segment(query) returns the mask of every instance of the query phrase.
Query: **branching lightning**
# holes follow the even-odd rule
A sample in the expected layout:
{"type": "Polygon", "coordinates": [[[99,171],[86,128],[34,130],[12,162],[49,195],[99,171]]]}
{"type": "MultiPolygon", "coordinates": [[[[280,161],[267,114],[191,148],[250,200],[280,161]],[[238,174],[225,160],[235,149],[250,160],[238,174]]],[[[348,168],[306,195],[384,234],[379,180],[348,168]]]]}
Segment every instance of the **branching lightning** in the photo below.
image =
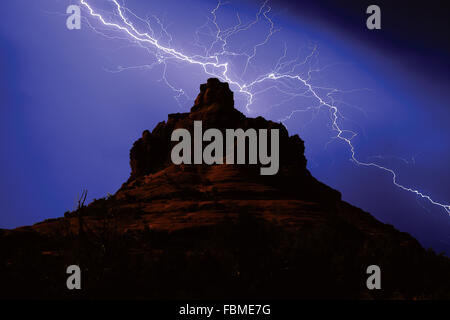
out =
{"type": "Polygon", "coordinates": [[[440,207],[450,214],[450,205],[437,202],[427,195],[416,189],[399,184],[396,171],[374,162],[364,162],[357,159],[355,148],[352,142],[357,133],[342,127],[340,123],[344,118],[336,104],[332,94],[343,92],[338,89],[319,87],[312,84],[311,79],[312,74],[322,69],[310,67],[303,73],[298,70],[310,63],[316,57],[317,47],[313,47],[308,55],[300,61],[299,57],[287,61],[287,50],[286,45],[281,56],[275,63],[271,71],[260,75],[250,80],[245,80],[248,69],[257,55],[259,49],[268,43],[273,35],[279,31],[269,15],[271,9],[267,0],[262,4],[253,20],[247,23],[243,22],[238,14],[236,15],[237,23],[223,31],[217,21],[217,12],[224,4],[219,1],[216,7],[210,12],[211,16],[206,24],[197,29],[196,35],[197,39],[195,45],[204,52],[200,55],[188,55],[172,46],[172,37],[158,17],[152,17],[160,28],[160,35],[168,38],[168,44],[164,44],[159,40],[149,22],[149,18],[145,19],[141,18],[116,0],[109,0],[114,4],[115,10],[113,16],[118,22],[105,17],[110,15],[103,15],[89,4],[87,0],[80,0],[81,5],[88,11],[90,17],[96,19],[105,27],[121,33],[122,37],[112,37],[95,27],[88,21],[88,25],[96,32],[109,38],[122,39],[124,35],[135,44],[147,50],[157,58],[156,62],[143,66],[119,67],[116,73],[133,68],[152,68],[159,63],[164,65],[162,79],[175,93],[175,100],[186,94],[183,89],[177,88],[168,81],[166,71],[168,61],[176,61],[198,66],[203,69],[204,73],[227,82],[246,98],[245,109],[249,112],[256,96],[273,88],[289,96],[279,104],[285,103],[297,97],[303,97],[315,100],[314,105],[301,109],[292,111],[290,115],[280,121],[284,121],[291,118],[294,113],[325,108],[330,112],[330,127],[336,134],[331,140],[339,140],[348,146],[351,156],[351,161],[360,166],[373,167],[388,173],[392,177],[392,181],[395,186],[405,191],[412,193],[434,205],[440,207]],[[229,49],[229,39],[239,33],[247,31],[260,22],[266,23],[269,29],[261,42],[257,43],[249,50],[233,51],[229,49]],[[245,59],[245,63],[240,74],[231,71],[230,64],[226,57],[241,57],[245,59]],[[203,33],[215,39],[208,45],[202,44],[199,38],[203,33]],[[147,32],[139,31],[132,19],[138,21],[147,27],[147,32]],[[268,86],[263,89],[259,89],[262,83],[268,86]]]}

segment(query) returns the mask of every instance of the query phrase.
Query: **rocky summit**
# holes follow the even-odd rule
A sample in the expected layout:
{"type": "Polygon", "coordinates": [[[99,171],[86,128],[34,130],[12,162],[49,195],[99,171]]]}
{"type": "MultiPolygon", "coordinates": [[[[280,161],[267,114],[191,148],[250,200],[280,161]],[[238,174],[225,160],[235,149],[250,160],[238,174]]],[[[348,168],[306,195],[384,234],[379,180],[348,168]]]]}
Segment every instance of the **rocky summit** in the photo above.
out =
{"type": "Polygon", "coordinates": [[[190,112],[171,114],[151,131],[145,130],[130,150],[131,176],[115,194],[85,205],[81,198],[78,208],[57,219],[49,219],[32,226],[0,231],[0,296],[6,297],[53,298],[147,298],[156,299],[275,298],[414,299],[450,298],[450,259],[423,248],[413,237],[377,220],[368,213],[343,201],[339,192],[316,180],[307,169],[303,142],[298,135],[290,136],[284,125],[260,118],[248,118],[234,107],[233,93],[227,84],[215,79],[210,79],[200,86],[200,92],[190,112]],[[194,121],[202,121],[203,129],[279,129],[279,171],[276,175],[263,176],[259,174],[259,166],[254,164],[172,164],[170,152],[176,143],[171,140],[172,132],[180,127],[192,132],[194,121]],[[82,290],[67,290],[68,265],[78,265],[82,271],[82,290]],[[369,290],[367,267],[377,264],[381,271],[381,289],[369,290]]]}

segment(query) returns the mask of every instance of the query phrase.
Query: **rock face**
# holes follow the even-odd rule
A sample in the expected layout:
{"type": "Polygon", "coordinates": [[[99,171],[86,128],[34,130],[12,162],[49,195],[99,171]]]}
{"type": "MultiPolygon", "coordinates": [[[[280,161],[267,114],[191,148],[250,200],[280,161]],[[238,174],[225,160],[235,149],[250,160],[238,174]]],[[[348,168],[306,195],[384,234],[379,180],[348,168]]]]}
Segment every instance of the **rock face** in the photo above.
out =
{"type": "Polygon", "coordinates": [[[188,129],[193,136],[193,121],[202,120],[203,131],[212,128],[217,128],[224,133],[224,129],[234,129],[241,128],[245,130],[250,128],[257,129],[280,129],[281,166],[286,168],[285,172],[295,170],[306,173],[306,160],[304,156],[304,142],[296,135],[289,137],[287,130],[283,125],[266,120],[260,117],[254,119],[246,117],[234,107],[233,93],[229,88],[228,83],[223,83],[213,77],[200,86],[200,92],[190,113],[169,114],[167,122],[160,122],[152,132],[145,130],[140,139],[135,142],[130,152],[131,179],[154,173],[171,165],[170,153],[174,144],[171,140],[172,131],[179,128],[188,129]]]}
{"type": "MultiPolygon", "coordinates": [[[[151,133],[146,129],[140,138],[134,144],[130,152],[131,175],[128,184],[147,175],[155,173],[171,166],[170,154],[175,143],[171,141],[171,135],[174,130],[180,128],[186,128],[193,136],[193,123],[197,120],[202,121],[203,131],[212,128],[220,129],[224,133],[226,129],[235,129],[240,128],[244,130],[251,128],[256,129],[278,129],[280,133],[280,169],[276,177],[268,177],[262,182],[258,175],[257,165],[235,166],[227,169],[238,171],[249,181],[256,180],[260,183],[265,183],[276,186],[280,197],[283,197],[291,193],[306,199],[316,199],[323,196],[327,198],[340,199],[340,193],[320,183],[314,179],[306,168],[306,159],[304,155],[304,141],[300,139],[298,135],[290,136],[285,127],[281,124],[266,120],[262,117],[248,118],[234,107],[233,93],[229,88],[228,83],[223,83],[213,77],[200,86],[200,92],[190,113],[183,113],[169,114],[167,122],[160,122],[151,133]]],[[[216,168],[212,170],[219,171],[223,169],[216,168]]],[[[258,195],[264,199],[264,194],[258,195]]]]}
{"type": "Polygon", "coordinates": [[[248,118],[234,108],[233,95],[227,84],[210,78],[206,84],[201,85],[199,94],[190,112],[169,115],[167,122],[161,122],[150,132],[146,130],[130,151],[131,176],[113,196],[97,200],[72,212],[66,213],[64,218],[47,220],[34,226],[0,231],[0,295],[25,297],[152,298],[348,298],[450,298],[449,259],[424,250],[414,238],[374,219],[371,215],[342,201],[340,193],[316,180],[307,170],[303,141],[296,135],[290,136],[284,126],[261,118],[248,118]],[[170,138],[174,129],[185,128],[192,132],[194,120],[201,120],[204,128],[280,129],[280,171],[274,176],[260,176],[258,165],[173,165],[169,159],[173,144],[170,138]],[[78,292],[67,291],[65,267],[78,263],[83,268],[83,290],[78,292]],[[367,290],[367,267],[374,264],[380,266],[382,274],[382,290],[367,290]]]}

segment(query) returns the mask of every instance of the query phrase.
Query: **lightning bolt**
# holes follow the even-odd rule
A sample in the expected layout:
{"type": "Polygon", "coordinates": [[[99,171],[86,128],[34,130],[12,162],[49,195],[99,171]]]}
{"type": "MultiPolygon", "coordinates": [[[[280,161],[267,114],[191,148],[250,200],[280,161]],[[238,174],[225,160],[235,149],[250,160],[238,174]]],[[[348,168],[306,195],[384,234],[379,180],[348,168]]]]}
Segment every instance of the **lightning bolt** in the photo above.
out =
{"type": "MultiPolygon", "coordinates": [[[[245,109],[249,112],[255,96],[269,90],[274,89],[289,96],[279,104],[288,102],[297,97],[303,97],[315,100],[315,104],[304,109],[294,111],[281,121],[289,120],[294,113],[327,108],[330,115],[330,128],[337,134],[331,139],[340,141],[348,146],[351,156],[350,160],[360,166],[377,168],[389,174],[394,185],[403,190],[414,194],[443,209],[450,215],[450,205],[437,202],[419,190],[399,184],[396,171],[373,162],[366,162],[358,160],[352,140],[358,133],[341,127],[338,121],[344,119],[332,95],[338,92],[344,92],[336,89],[314,86],[311,82],[312,74],[322,69],[311,67],[312,61],[316,56],[317,45],[313,47],[311,51],[303,60],[295,59],[287,60],[287,49],[285,44],[283,53],[273,67],[271,72],[261,75],[250,81],[243,80],[257,55],[258,49],[267,44],[273,35],[278,31],[269,15],[271,8],[268,4],[268,0],[263,3],[256,14],[255,19],[247,23],[243,23],[240,16],[236,14],[237,24],[223,31],[217,21],[217,11],[225,4],[219,1],[217,5],[210,13],[212,18],[204,25],[197,29],[196,34],[197,40],[195,45],[202,49],[203,55],[189,55],[172,47],[172,38],[158,18],[153,16],[165,36],[169,39],[168,45],[164,45],[156,36],[148,20],[138,16],[116,0],[109,0],[114,4],[115,10],[113,16],[121,22],[118,23],[106,18],[92,7],[86,0],[79,0],[91,17],[97,19],[103,26],[124,34],[137,45],[151,52],[150,48],[154,50],[153,54],[157,57],[157,62],[150,65],[138,66],[150,68],[159,63],[165,64],[162,79],[176,94],[175,99],[185,94],[184,90],[178,89],[167,80],[166,73],[167,61],[172,60],[198,66],[202,68],[205,74],[215,77],[227,82],[246,98],[245,109]],[[262,41],[253,46],[251,50],[229,51],[229,39],[239,33],[244,32],[261,22],[266,23],[269,29],[262,41]],[[230,61],[222,62],[226,57],[243,57],[245,62],[242,72],[238,75],[231,71],[230,61]],[[147,26],[150,32],[140,32],[127,16],[133,17],[147,26]],[[201,35],[207,35],[214,39],[209,46],[203,45],[199,39],[201,35]],[[303,77],[298,70],[307,65],[310,66],[303,77]],[[262,83],[270,85],[263,89],[257,89],[262,83]],[[295,85],[287,83],[292,81],[295,85]],[[326,91],[324,95],[319,92],[326,91]]],[[[110,38],[120,39],[120,37],[110,37],[87,22],[94,31],[110,38]]],[[[118,72],[136,67],[120,67],[118,72]]]]}

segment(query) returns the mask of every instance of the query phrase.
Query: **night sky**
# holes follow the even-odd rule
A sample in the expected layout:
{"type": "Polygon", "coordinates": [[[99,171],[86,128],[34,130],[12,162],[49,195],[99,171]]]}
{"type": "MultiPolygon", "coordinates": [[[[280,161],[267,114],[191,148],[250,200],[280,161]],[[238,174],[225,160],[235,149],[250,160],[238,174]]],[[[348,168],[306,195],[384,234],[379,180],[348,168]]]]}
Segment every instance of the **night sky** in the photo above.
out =
{"type": "MultiPolygon", "coordinates": [[[[81,30],[66,29],[66,7],[79,1],[17,0],[4,3],[0,23],[0,229],[32,224],[47,218],[62,216],[65,211],[72,210],[78,193],[88,188],[90,200],[114,193],[129,176],[129,149],[145,128],[152,130],[159,121],[166,120],[168,113],[189,111],[201,83],[210,77],[200,67],[169,59],[166,64],[158,62],[158,51],[150,47],[139,47],[124,34],[104,28],[83,9],[81,30]],[[183,89],[185,94],[176,99],[176,93],[170,86],[183,89]]],[[[314,54],[300,70],[304,75],[313,69],[311,81],[326,98],[331,88],[343,90],[332,96],[342,115],[341,126],[359,133],[353,141],[359,161],[377,163],[395,170],[399,184],[419,190],[441,204],[450,204],[450,130],[448,124],[450,117],[450,85],[448,76],[450,61],[449,11],[441,0],[415,4],[409,1],[324,1],[272,1],[269,15],[278,30],[268,42],[257,49],[251,64],[246,70],[242,60],[229,58],[231,74],[244,83],[270,71],[286,50],[285,61],[297,58],[302,61],[314,50],[314,54]],[[370,4],[379,4],[382,14],[382,30],[367,30],[365,9],[370,4]]],[[[369,212],[378,219],[414,236],[425,246],[450,255],[450,216],[444,209],[395,186],[390,175],[378,169],[358,166],[350,160],[349,148],[341,141],[331,138],[337,134],[331,130],[329,112],[324,108],[308,110],[315,103],[311,97],[293,96],[270,88],[276,84],[289,91],[296,83],[275,84],[269,81],[257,89],[259,93],[247,110],[245,106],[246,98],[233,87],[237,108],[253,118],[259,115],[275,121],[283,121],[291,134],[298,133],[305,143],[309,169],[315,177],[342,192],[343,199],[369,212]]],[[[202,54],[201,44],[211,43],[212,11],[217,3],[213,1],[149,1],[129,0],[124,3],[137,15],[150,18],[157,38],[164,44],[189,55],[202,54]],[[165,26],[159,27],[153,15],[165,26]]],[[[231,1],[216,11],[217,23],[225,30],[236,25],[236,11],[244,23],[253,20],[262,3],[258,1],[231,1]]],[[[254,45],[264,40],[271,26],[263,19],[249,29],[229,39],[229,50],[251,53],[254,45]]],[[[92,5],[108,18],[117,21],[110,1],[91,0],[92,5]]]]}

